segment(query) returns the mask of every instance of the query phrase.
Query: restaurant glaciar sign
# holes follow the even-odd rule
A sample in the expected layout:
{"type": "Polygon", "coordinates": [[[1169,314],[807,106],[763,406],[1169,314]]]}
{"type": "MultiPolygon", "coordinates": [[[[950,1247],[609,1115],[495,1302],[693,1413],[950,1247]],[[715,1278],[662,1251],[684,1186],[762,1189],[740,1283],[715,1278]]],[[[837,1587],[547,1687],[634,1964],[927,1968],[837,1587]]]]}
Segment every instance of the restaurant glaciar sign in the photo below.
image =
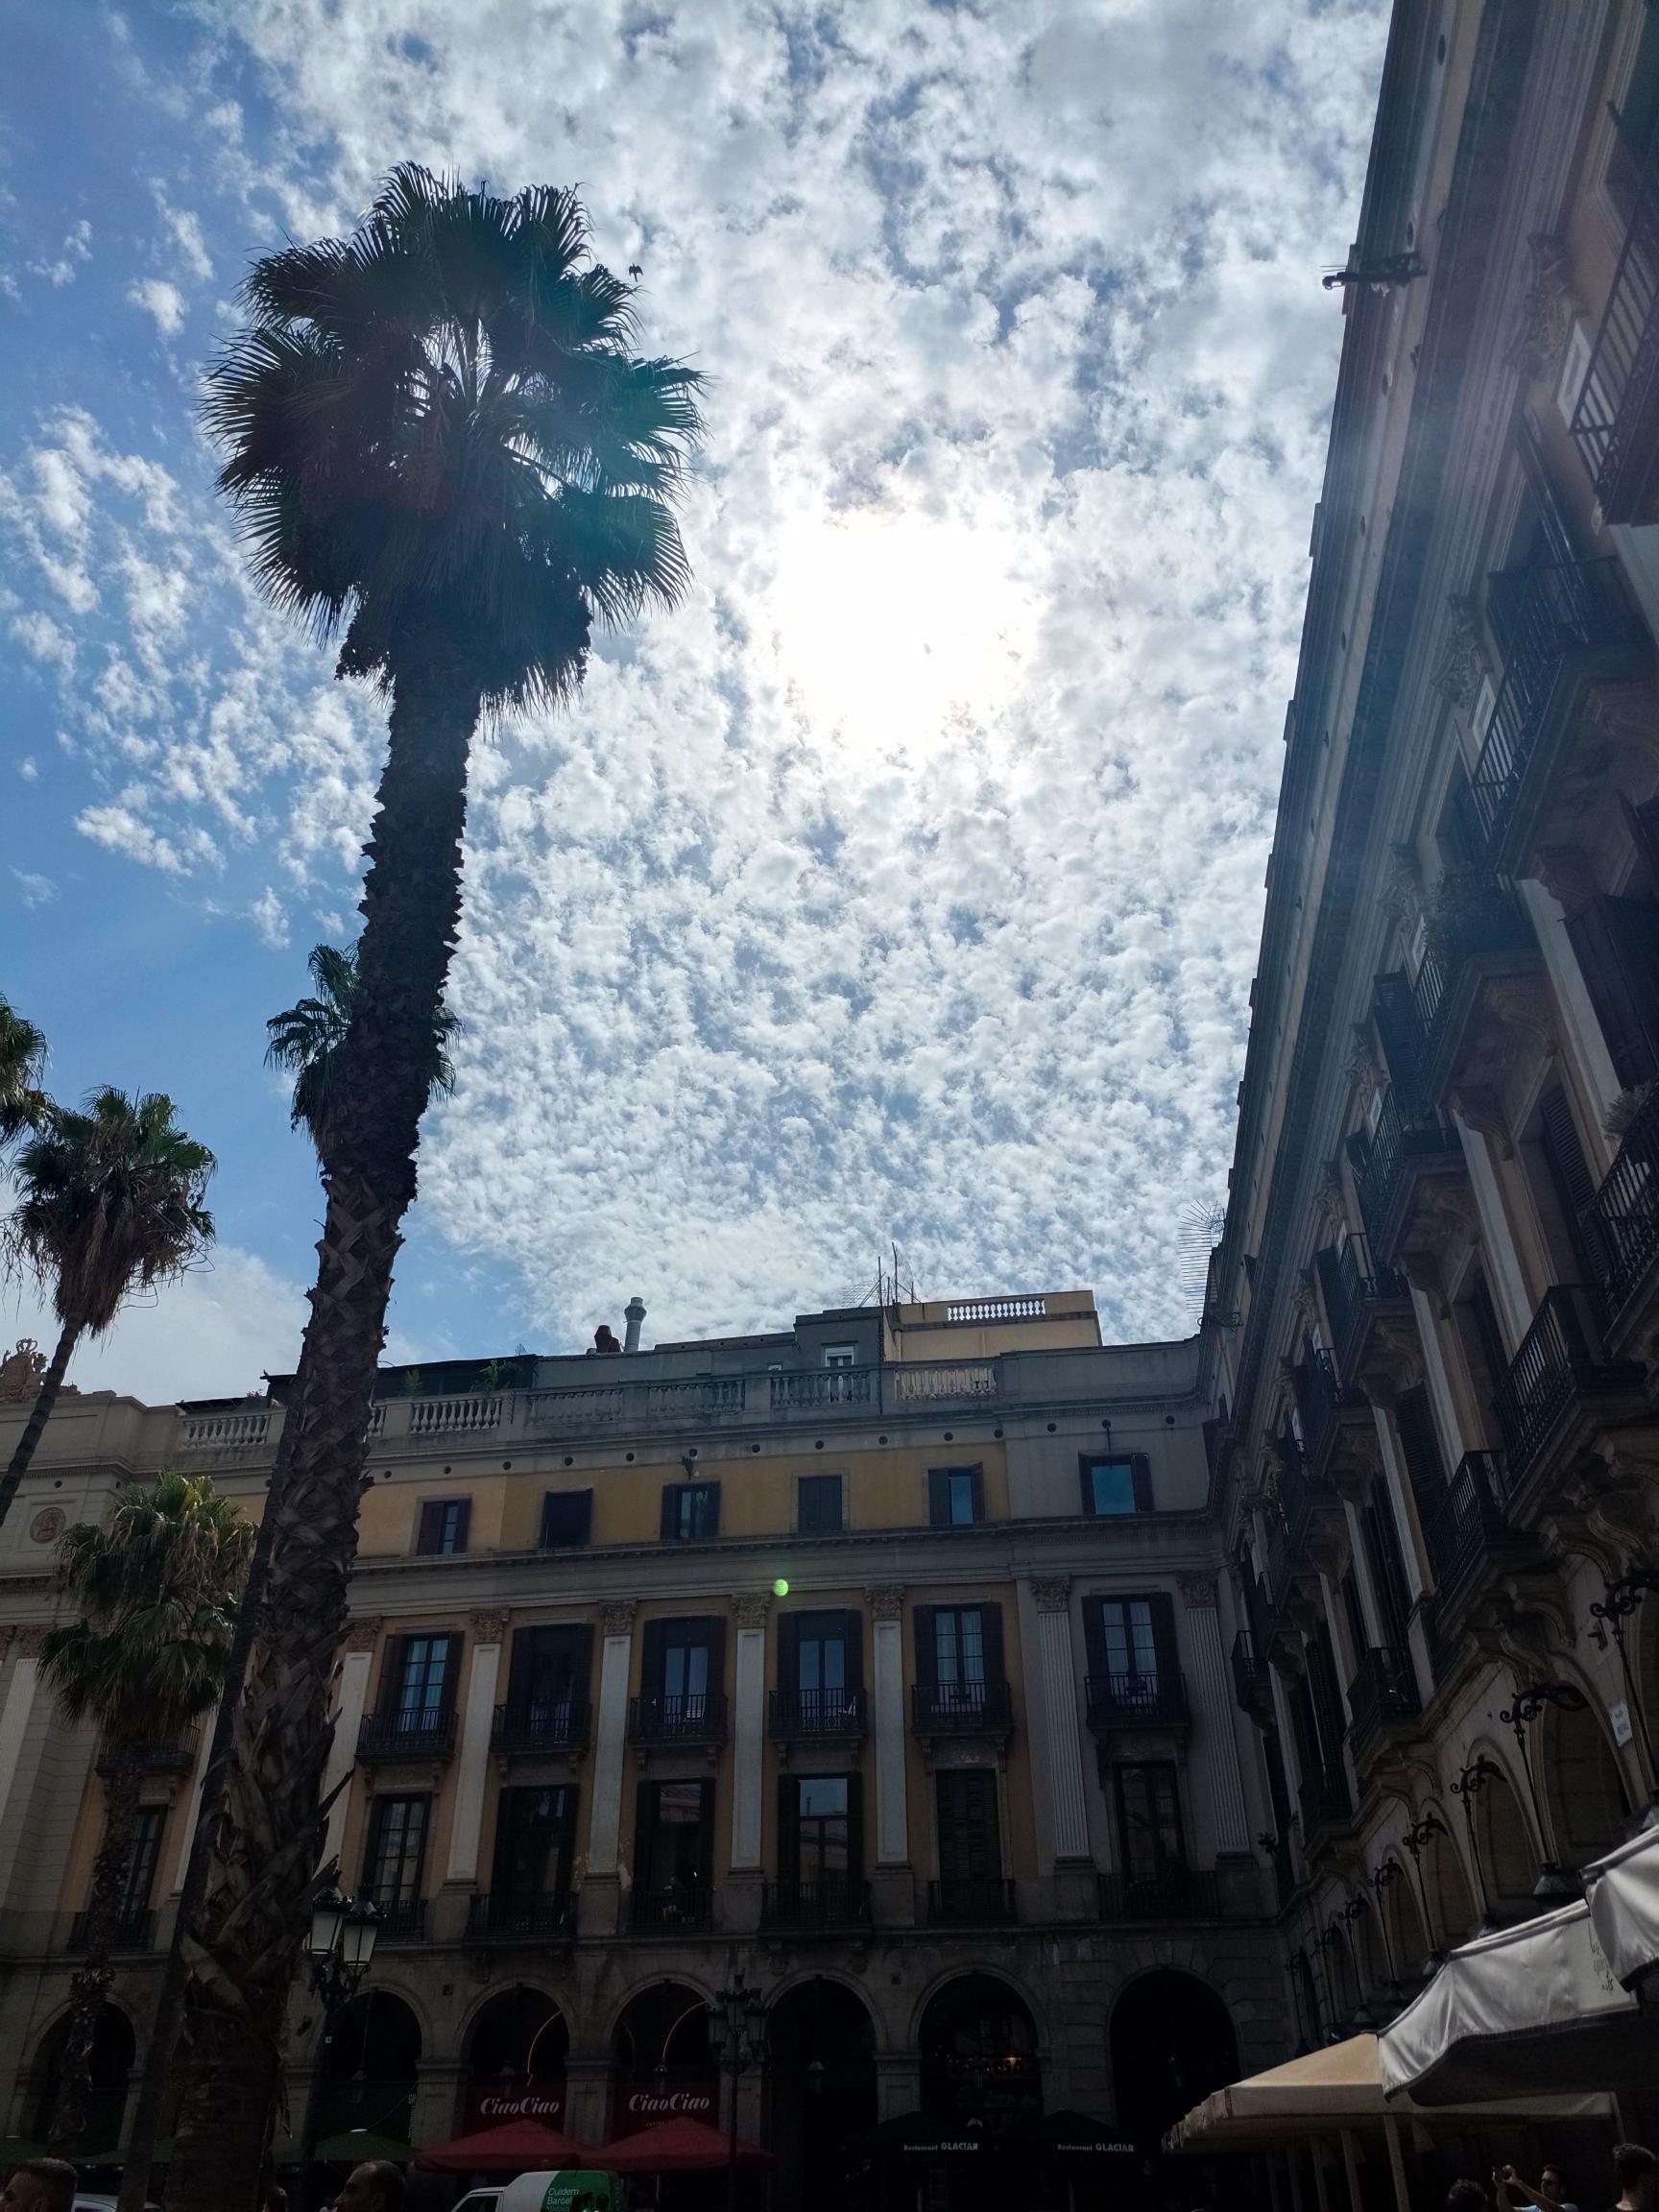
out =
{"type": "Polygon", "coordinates": [[[502,2127],[520,2120],[534,2120],[553,2128],[561,2128],[565,2106],[565,2087],[559,2080],[541,2080],[526,2086],[504,2087],[497,2084],[472,2083],[468,2090],[462,2132],[471,2132],[502,2127]]]}
{"type": "Polygon", "coordinates": [[[717,2081],[712,2078],[694,2078],[672,2080],[651,2076],[640,2079],[622,2078],[617,2086],[615,2133],[621,2135],[672,2119],[690,2119],[712,2125],[717,2112],[717,2081]]]}

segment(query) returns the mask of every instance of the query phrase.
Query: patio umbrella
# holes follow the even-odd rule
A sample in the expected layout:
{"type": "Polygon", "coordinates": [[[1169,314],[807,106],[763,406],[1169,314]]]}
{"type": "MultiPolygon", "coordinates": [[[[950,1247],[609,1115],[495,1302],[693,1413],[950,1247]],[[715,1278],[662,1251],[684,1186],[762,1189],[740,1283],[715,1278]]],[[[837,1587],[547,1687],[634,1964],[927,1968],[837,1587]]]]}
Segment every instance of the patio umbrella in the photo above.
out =
{"type": "Polygon", "coordinates": [[[1075,2161],[1092,2166],[1102,2166],[1112,2159],[1134,2159],[1138,2154],[1136,2145],[1118,2128],[1099,2119],[1074,2111],[1062,2111],[1037,2119],[1018,2128],[1010,2139],[1010,2148],[1023,2154],[1048,2162],[1070,2163],[1075,2161]]]}
{"type": "Polygon", "coordinates": [[[414,2160],[420,2169],[459,2174],[481,2173],[516,2173],[594,2165],[594,2152],[561,2131],[532,2118],[520,2118],[494,2128],[465,2135],[419,2152],[414,2160]]]}
{"type": "MultiPolygon", "coordinates": [[[[717,2128],[687,2117],[667,2120],[610,2143],[589,2161],[618,2175],[646,2175],[721,2171],[731,2163],[729,2139],[717,2128]]],[[[736,2164],[744,2169],[773,2165],[772,2154],[761,2147],[739,2138],[736,2147],[736,2164]]]]}
{"type": "Polygon", "coordinates": [[[906,2157],[925,2158],[931,2161],[979,2159],[999,2146],[997,2138],[987,2136],[980,2126],[952,2119],[943,2119],[914,2111],[879,2124],[867,2140],[878,2150],[906,2157]]]}
{"type": "Polygon", "coordinates": [[[367,2160],[378,2160],[401,2165],[409,2162],[415,2154],[410,2145],[366,2129],[351,2129],[327,2138],[317,2146],[317,2157],[327,2163],[357,2163],[367,2160]]]}
{"type": "Polygon", "coordinates": [[[1617,1850],[1583,1870],[1589,1913],[1601,1950],[1619,1982],[1641,1997],[1659,1965],[1659,1830],[1645,1829],[1617,1850]]]}

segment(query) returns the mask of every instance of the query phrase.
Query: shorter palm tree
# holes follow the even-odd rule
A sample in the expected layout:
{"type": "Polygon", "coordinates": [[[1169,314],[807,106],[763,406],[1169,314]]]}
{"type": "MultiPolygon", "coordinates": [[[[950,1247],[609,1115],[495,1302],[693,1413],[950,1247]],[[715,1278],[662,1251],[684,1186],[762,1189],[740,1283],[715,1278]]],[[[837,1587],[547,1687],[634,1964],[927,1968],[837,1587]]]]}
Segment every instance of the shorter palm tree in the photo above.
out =
{"type": "Polygon", "coordinates": [[[39,1086],[47,1052],[45,1034],[18,1014],[4,996],[0,995],[0,1145],[11,1142],[25,1132],[40,1128],[49,1105],[39,1086]]]}
{"type": "MultiPolygon", "coordinates": [[[[304,1124],[320,1148],[324,1142],[332,1102],[337,1098],[341,1080],[341,1050],[359,992],[358,948],[314,947],[307,963],[317,993],[269,1020],[266,1064],[295,1074],[290,1124],[297,1129],[304,1124]]],[[[430,1093],[448,1097],[455,1089],[455,1071],[446,1047],[461,1022],[440,1002],[434,1025],[430,1093]]]]}
{"type": "Polygon", "coordinates": [[[162,1094],[128,1094],[108,1087],[91,1094],[83,1113],[50,1105],[38,1131],[19,1151],[14,1168],[21,1201],[4,1230],[4,1255],[12,1269],[31,1275],[52,1298],[60,1326],[60,1337],[29,1420],[0,1484],[0,1523],[9,1511],[55,1405],[73,1351],[83,1334],[104,1334],[132,1292],[174,1280],[210,1244],[215,1227],[203,1203],[214,1156],[177,1126],[172,1100],[162,1094]]]}
{"type": "Polygon", "coordinates": [[[120,1929],[137,1838],[143,1761],[150,1746],[171,1746],[217,1702],[234,1633],[238,1600],[254,1542],[254,1529],[206,1478],[166,1472],[153,1483],[122,1491],[104,1526],[78,1523],[64,1533],[59,1551],[58,1580],[81,1617],[53,1628],[44,1640],[40,1669],[67,1722],[95,1721],[101,1729],[107,1816],[84,1923],[85,1956],[73,1980],[60,2089],[51,2129],[55,2145],[77,2145],[87,2125],[93,2035],[111,1981],[110,1955],[120,1929]]]}

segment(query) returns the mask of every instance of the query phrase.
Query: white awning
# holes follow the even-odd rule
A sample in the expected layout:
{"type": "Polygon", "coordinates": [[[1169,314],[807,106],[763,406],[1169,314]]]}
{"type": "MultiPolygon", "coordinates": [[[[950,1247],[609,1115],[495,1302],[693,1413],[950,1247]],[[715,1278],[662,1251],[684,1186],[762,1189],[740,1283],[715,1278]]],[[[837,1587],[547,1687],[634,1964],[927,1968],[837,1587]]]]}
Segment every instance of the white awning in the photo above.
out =
{"type": "Polygon", "coordinates": [[[1645,1831],[1584,1870],[1589,1913],[1599,1945],[1616,1978],[1627,1986],[1659,1966],[1659,1830],[1645,1831]]]}
{"type": "Polygon", "coordinates": [[[1406,2090],[1417,2104],[1434,2105],[1639,2083],[1659,2073],[1659,2030],[1622,1986],[1597,1938],[1588,1906],[1580,1903],[1463,1945],[1450,1954],[1427,1988],[1380,2037],[1381,2071],[1389,2097],[1406,2090]]]}

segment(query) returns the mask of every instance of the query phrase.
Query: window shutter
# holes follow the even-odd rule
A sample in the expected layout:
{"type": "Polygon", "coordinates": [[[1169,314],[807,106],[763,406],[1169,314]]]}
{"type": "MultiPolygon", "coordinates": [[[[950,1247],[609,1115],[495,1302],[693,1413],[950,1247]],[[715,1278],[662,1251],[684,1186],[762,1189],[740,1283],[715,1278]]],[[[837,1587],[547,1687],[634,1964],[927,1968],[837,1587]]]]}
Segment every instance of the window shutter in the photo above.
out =
{"type": "Polygon", "coordinates": [[[1391,1083],[1398,1093],[1402,1108],[1408,1113],[1417,1110],[1421,1093],[1420,1032],[1410,984],[1403,969],[1376,977],[1373,1004],[1373,1016],[1391,1083]]]}
{"type": "Polygon", "coordinates": [[[948,1471],[943,1469],[928,1469],[928,1493],[929,1524],[936,1527],[947,1526],[950,1520],[950,1503],[948,1471]]]}
{"type": "Polygon", "coordinates": [[[1003,1643],[1001,1606],[997,1604],[984,1604],[980,1608],[986,1679],[988,1684],[1000,1683],[1005,1677],[1005,1658],[1003,1643]]]}
{"type": "Polygon", "coordinates": [[[1150,1513],[1153,1509],[1153,1500],[1150,1462],[1146,1455],[1138,1453],[1131,1455],[1131,1470],[1136,1513],[1150,1513]]]}
{"type": "Polygon", "coordinates": [[[717,1480],[703,1486],[704,1492],[700,1521],[700,1533],[705,1540],[713,1541],[719,1535],[721,1486],[717,1480]]]}
{"type": "Polygon", "coordinates": [[[442,1501],[425,1501],[421,1504],[416,1550],[418,1554],[425,1555],[437,1552],[441,1527],[440,1518],[443,1509],[442,1501]]]}
{"type": "Polygon", "coordinates": [[[778,1684],[781,1696],[787,1699],[795,1695],[799,1683],[799,1642],[800,1615],[793,1613],[781,1615],[779,1623],[778,1668],[778,1684]]]}
{"type": "Polygon", "coordinates": [[[471,1499],[459,1500],[456,1523],[455,1552],[460,1553],[467,1551],[469,1546],[471,1499]]]}
{"type": "Polygon", "coordinates": [[[799,1844],[799,1779],[794,1773],[784,1772],[778,1776],[778,1830],[776,1861],[780,1884],[797,1884],[800,1877],[799,1844]]]}
{"type": "Polygon", "coordinates": [[[1422,1512],[1427,1514],[1439,1505],[1446,1496],[1447,1482],[1424,1383],[1398,1393],[1395,1404],[1395,1415],[1410,1486],[1422,1512]]]}
{"type": "Polygon", "coordinates": [[[1584,1214],[1594,1199],[1596,1187],[1588,1167],[1569,1102],[1563,1091],[1554,1090],[1539,1103],[1544,1153],[1581,1278],[1590,1284],[1602,1278],[1584,1214]]]}
{"type": "Polygon", "coordinates": [[[1331,1326],[1332,1318],[1342,1310],[1338,1281],[1338,1257],[1334,1247],[1324,1247],[1315,1255],[1315,1270],[1324,1304],[1327,1327],[1331,1326]]]}
{"type": "Polygon", "coordinates": [[[578,1624],[575,1635],[580,1653],[579,1663],[574,1671],[579,1686],[577,1695],[583,1702],[590,1695],[594,1632],[592,1623],[578,1624]]]}
{"type": "Polygon", "coordinates": [[[400,1634],[389,1638],[384,1647],[379,1695],[379,1709],[382,1715],[389,1715],[397,1709],[400,1699],[405,1671],[408,1639],[400,1634]]]}
{"type": "Polygon", "coordinates": [[[1172,1599],[1167,1593],[1153,1593],[1148,1598],[1159,1678],[1173,1685],[1179,1674],[1179,1654],[1172,1599]]]}
{"type": "Polygon", "coordinates": [[[985,1522],[986,1516],[983,1469],[982,1463],[975,1463],[971,1470],[973,1504],[973,1519],[976,1524],[985,1522]]]}
{"type": "Polygon", "coordinates": [[[849,1610],[844,1614],[846,1645],[847,1684],[850,1691],[857,1692],[863,1689],[862,1616],[855,1610],[849,1610]]]}
{"type": "Polygon", "coordinates": [[[684,1485],[670,1483],[663,1486],[661,1498],[661,1538],[664,1542],[676,1540],[679,1529],[679,1501],[684,1485]]]}
{"type": "Polygon", "coordinates": [[[1104,1620],[1105,1599],[1099,1597],[1087,1597],[1082,1601],[1082,1614],[1085,1638],[1087,1673],[1094,1678],[1104,1677],[1109,1672],[1104,1620]]]}
{"type": "Polygon", "coordinates": [[[932,1606],[917,1606],[913,1612],[917,1682],[927,1687],[936,1687],[938,1679],[937,1663],[936,1618],[939,1608],[932,1606]]]}
{"type": "Polygon", "coordinates": [[[1659,1023],[1659,933],[1655,927],[1656,910],[1650,902],[1599,895],[1567,920],[1566,926],[1619,1081],[1625,1089],[1652,1079],[1659,1070],[1659,1053],[1654,1046],[1659,1023]]]}
{"type": "Polygon", "coordinates": [[[718,1617],[712,1617],[709,1623],[709,1680],[710,1695],[723,1695],[726,1688],[724,1667],[726,1633],[726,1622],[718,1617]]]}
{"type": "Polygon", "coordinates": [[[706,1896],[712,1889],[714,1858],[714,1785],[711,1779],[704,1779],[699,1783],[698,1864],[706,1896]]]}
{"type": "Polygon", "coordinates": [[[509,1658],[508,1680],[508,1704],[520,1707],[527,1699],[532,1660],[534,1629],[520,1628],[513,1632],[509,1658]]]}
{"type": "Polygon", "coordinates": [[[864,1860],[862,1774],[854,1770],[847,1776],[849,1861],[849,1880],[854,1887],[861,1881],[864,1860]]]}
{"type": "Polygon", "coordinates": [[[642,1665],[641,1687],[644,1695],[661,1697],[663,1692],[665,1633],[668,1623],[660,1619],[646,1622],[642,1635],[642,1665]]]}
{"type": "Polygon", "coordinates": [[[451,1633],[442,1639],[445,1648],[442,1686],[442,1705],[445,1713],[453,1713],[456,1705],[458,1679],[465,1640],[459,1633],[451,1633]]]}
{"type": "Polygon", "coordinates": [[[648,1889],[651,1886],[655,1835],[655,1786],[641,1781],[637,1787],[636,1820],[634,1842],[634,1883],[637,1890],[648,1889]]]}

